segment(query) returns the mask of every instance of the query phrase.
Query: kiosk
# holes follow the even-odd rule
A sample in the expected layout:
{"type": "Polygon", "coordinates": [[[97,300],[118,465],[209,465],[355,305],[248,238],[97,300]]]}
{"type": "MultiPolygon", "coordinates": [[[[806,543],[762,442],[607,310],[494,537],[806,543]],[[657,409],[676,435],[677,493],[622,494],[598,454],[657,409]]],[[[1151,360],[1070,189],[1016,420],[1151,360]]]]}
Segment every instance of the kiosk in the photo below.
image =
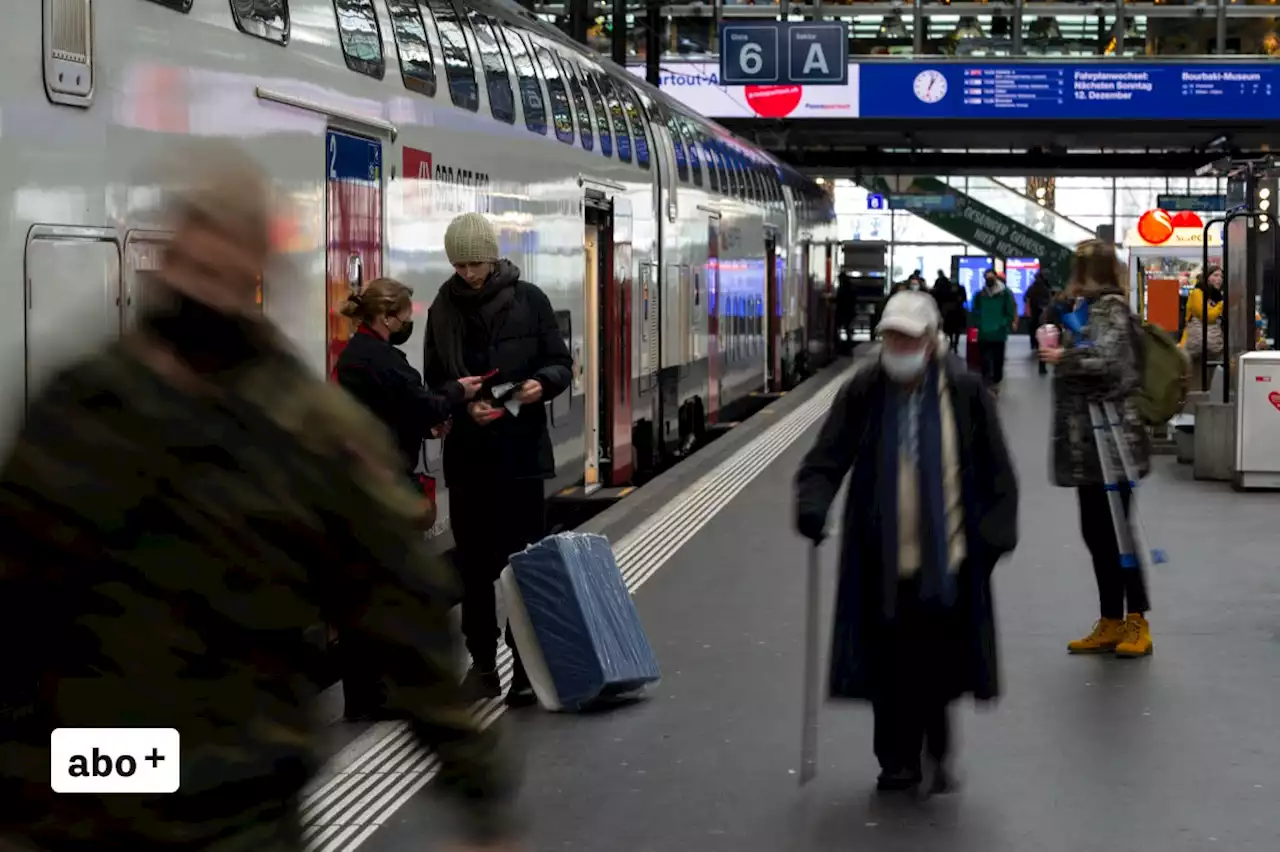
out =
{"type": "MultiPolygon", "coordinates": [[[[1126,235],[1124,245],[1129,250],[1130,306],[1142,317],[1176,337],[1180,335],[1186,298],[1203,261],[1203,222],[1195,213],[1184,211],[1173,215],[1155,216],[1165,211],[1147,211],[1126,235]]],[[[1220,264],[1222,258],[1221,233],[1220,229],[1209,232],[1210,264],[1220,264]]]]}

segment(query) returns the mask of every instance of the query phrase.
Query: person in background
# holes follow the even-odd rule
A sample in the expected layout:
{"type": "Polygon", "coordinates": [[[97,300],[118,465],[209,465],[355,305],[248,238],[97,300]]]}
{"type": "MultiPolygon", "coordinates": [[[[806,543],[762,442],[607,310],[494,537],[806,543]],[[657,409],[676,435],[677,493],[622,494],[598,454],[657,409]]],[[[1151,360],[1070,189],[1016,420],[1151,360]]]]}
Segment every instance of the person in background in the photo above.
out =
{"type": "Polygon", "coordinates": [[[926,294],[905,292],[890,298],[878,327],[884,344],[863,359],[840,394],[795,477],[795,523],[800,534],[818,544],[824,539],[827,516],[847,473],[851,476],[844,516],[829,679],[830,697],[871,701],[875,718],[874,751],[882,769],[877,786],[884,791],[915,789],[923,780],[922,749],[932,760],[931,792],[951,790],[949,704],[966,692],[986,701],[999,695],[994,614],[990,578],[997,561],[1017,546],[1018,483],[995,407],[980,378],[947,352],[935,303],[926,294]]]}
{"type": "Polygon", "coordinates": [[[1210,363],[1222,360],[1224,345],[1221,323],[1224,306],[1222,287],[1222,269],[1217,266],[1210,266],[1204,274],[1198,277],[1196,285],[1188,295],[1184,316],[1184,326],[1180,344],[1190,361],[1190,380],[1188,390],[1193,391],[1205,390],[1202,380],[1202,364],[1207,355],[1210,363]],[[1206,354],[1204,344],[1206,335],[1205,324],[1207,324],[1208,350],[1206,354]]]}
{"type": "MultiPolygon", "coordinates": [[[[1150,470],[1150,442],[1133,400],[1141,385],[1137,334],[1124,286],[1124,268],[1117,259],[1113,245],[1095,239],[1080,244],[1075,253],[1072,282],[1088,307],[1087,319],[1079,337],[1064,325],[1061,348],[1039,352],[1042,360],[1055,365],[1053,383],[1052,472],[1055,485],[1076,489],[1082,537],[1093,561],[1101,615],[1090,635],[1068,644],[1070,653],[1113,653],[1124,658],[1151,655],[1153,645],[1146,613],[1150,609],[1142,566],[1123,567],[1089,405],[1113,402],[1121,419],[1128,456],[1137,469],[1129,472],[1141,480],[1150,470]]],[[[1110,470],[1124,478],[1121,456],[1108,441],[1110,470]]],[[[1127,521],[1132,489],[1122,482],[1119,490],[1127,521]]]]}
{"type": "Polygon", "coordinates": [[[391,686],[389,704],[443,763],[441,779],[465,812],[469,849],[512,849],[515,779],[502,759],[497,730],[479,727],[453,677],[454,648],[448,615],[455,588],[449,568],[428,553],[414,519],[420,504],[400,473],[401,463],[383,426],[337,386],[316,378],[257,309],[255,292],[269,255],[270,189],[261,170],[240,150],[205,139],[174,155],[172,233],[155,298],[132,330],[94,356],[63,370],[35,394],[19,436],[0,473],[0,846],[31,852],[137,852],[141,850],[239,850],[298,852],[303,849],[298,799],[323,745],[313,717],[326,657],[307,632],[325,621],[358,638],[391,686]],[[60,795],[51,791],[51,729],[176,728],[181,736],[181,787],[170,795],[60,795]]]}
{"type": "MultiPolygon", "coordinates": [[[[1024,302],[1027,316],[1029,320],[1030,336],[1033,353],[1038,349],[1038,343],[1035,331],[1039,321],[1052,300],[1053,293],[1050,285],[1043,273],[1038,273],[1035,279],[1024,295],[1024,302]]],[[[1047,375],[1047,365],[1041,359],[1038,364],[1039,375],[1047,375]]]]}
{"type": "Polygon", "coordinates": [[[964,305],[966,297],[964,289],[958,284],[952,281],[942,270],[938,270],[937,277],[931,292],[935,299],[942,317],[943,332],[947,338],[950,351],[958,354],[961,335],[964,335],[968,322],[967,312],[964,305]]]}
{"type": "MultiPolygon", "coordinates": [[[[454,408],[475,396],[483,380],[472,376],[444,383],[436,393],[427,388],[400,348],[409,340],[413,330],[413,290],[392,278],[379,278],[367,284],[360,293],[351,295],[339,312],[360,324],[338,359],[335,371],[338,384],[358,400],[389,429],[399,450],[400,467],[410,488],[422,495],[423,486],[416,474],[421,448],[431,432],[447,424],[454,408]]],[[[349,721],[375,721],[387,717],[385,689],[358,644],[358,637],[340,637],[338,646],[343,677],[345,716],[349,721]]],[[[421,529],[429,529],[435,521],[434,494],[423,494],[421,529]]]]}
{"type": "MultiPolygon", "coordinates": [[[[492,375],[488,389],[513,385],[510,400],[520,405],[515,414],[487,390],[456,413],[443,447],[443,462],[450,500],[450,516],[456,547],[455,559],[464,585],[461,627],[473,662],[465,681],[469,695],[489,699],[502,693],[497,661],[498,627],[495,584],[512,555],[545,535],[545,481],[556,473],[544,406],[571,385],[572,360],[546,295],[535,285],[522,280],[517,266],[500,257],[496,232],[484,215],[470,212],[453,219],[444,236],[445,251],[456,273],[441,287],[429,311],[423,369],[433,388],[467,375],[492,375]]],[[[505,702],[511,707],[531,705],[535,699],[508,628],[506,640],[513,654],[513,677],[505,702]]]]}
{"type": "Polygon", "coordinates": [[[987,270],[984,287],[975,294],[972,301],[971,321],[978,332],[978,342],[983,376],[994,393],[998,394],[1003,382],[1007,341],[1017,322],[1017,310],[1015,297],[1006,287],[1002,276],[993,270],[987,270]]]}

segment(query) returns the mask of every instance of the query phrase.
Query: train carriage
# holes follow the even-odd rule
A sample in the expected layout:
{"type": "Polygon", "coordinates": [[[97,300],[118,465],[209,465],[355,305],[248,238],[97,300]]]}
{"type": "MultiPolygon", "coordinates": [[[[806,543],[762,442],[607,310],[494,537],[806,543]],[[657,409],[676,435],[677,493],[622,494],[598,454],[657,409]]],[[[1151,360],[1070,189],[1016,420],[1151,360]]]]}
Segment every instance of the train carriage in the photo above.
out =
{"type": "MultiPolygon", "coordinates": [[[[0,315],[0,393],[28,400],[51,371],[127,328],[143,308],[167,236],[155,215],[161,200],[153,166],[181,136],[222,136],[238,141],[267,168],[284,211],[274,235],[279,261],[262,275],[261,306],[319,376],[328,373],[352,329],[335,311],[354,286],[390,274],[413,286],[421,311],[452,272],[442,249],[446,224],[461,212],[480,211],[496,222],[503,252],[548,294],[575,361],[573,387],[547,407],[559,471],[552,487],[618,488],[682,452],[753,393],[791,386],[823,345],[810,328],[830,279],[812,260],[836,237],[830,200],[810,181],[509,2],[484,0],[36,0],[8,9],[11,37],[0,82],[3,109],[2,250],[16,310],[0,315]]],[[[447,483],[442,483],[437,534],[448,543],[447,483]]],[[[423,322],[404,350],[421,367],[423,322]]],[[[15,401],[0,428],[10,437],[23,411],[15,401]]],[[[439,442],[429,442],[422,463],[439,473],[439,442]]]]}

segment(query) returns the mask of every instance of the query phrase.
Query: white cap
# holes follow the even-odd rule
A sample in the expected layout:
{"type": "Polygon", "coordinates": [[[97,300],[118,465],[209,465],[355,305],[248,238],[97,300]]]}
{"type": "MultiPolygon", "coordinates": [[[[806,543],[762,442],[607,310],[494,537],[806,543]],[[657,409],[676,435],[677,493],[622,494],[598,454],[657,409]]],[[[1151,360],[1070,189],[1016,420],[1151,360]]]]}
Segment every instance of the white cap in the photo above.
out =
{"type": "Polygon", "coordinates": [[[877,328],[878,332],[893,331],[919,338],[938,333],[941,323],[941,319],[935,299],[925,292],[904,290],[892,295],[888,300],[884,308],[877,328]]]}

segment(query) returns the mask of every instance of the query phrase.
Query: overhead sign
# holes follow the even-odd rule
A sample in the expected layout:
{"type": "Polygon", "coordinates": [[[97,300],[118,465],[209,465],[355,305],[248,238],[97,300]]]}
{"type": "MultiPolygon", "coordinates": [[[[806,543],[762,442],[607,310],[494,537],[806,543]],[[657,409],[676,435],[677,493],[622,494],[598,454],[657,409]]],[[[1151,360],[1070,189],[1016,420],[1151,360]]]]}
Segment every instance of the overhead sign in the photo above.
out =
{"type": "Polygon", "coordinates": [[[876,193],[868,193],[866,204],[867,210],[876,211],[884,210],[888,209],[887,201],[884,195],[876,193]]]}
{"type": "Polygon", "coordinates": [[[1194,212],[1217,212],[1226,211],[1226,195],[1159,195],[1156,207],[1171,212],[1187,211],[1194,212]]]}
{"type": "Polygon", "coordinates": [[[861,118],[977,119],[990,118],[1043,119],[1160,119],[1173,120],[1258,118],[1259,103],[1271,103],[1273,95],[1280,95],[1280,69],[1273,66],[1226,63],[1190,65],[1155,63],[1072,62],[1034,63],[939,63],[932,65],[915,62],[864,63],[861,68],[861,118]]]}
{"type": "Polygon", "coordinates": [[[958,207],[958,196],[950,193],[942,194],[890,194],[889,199],[891,208],[918,213],[941,212],[955,212],[958,207]]]}
{"type": "Polygon", "coordinates": [[[725,85],[844,86],[849,78],[849,57],[847,23],[815,23],[755,21],[722,24],[720,32],[721,50],[719,76],[725,85]]]}
{"type": "MultiPolygon", "coordinates": [[[[1073,62],[939,62],[931,64],[893,59],[844,64],[845,75],[837,82],[789,79],[792,47],[783,35],[786,26],[819,26],[762,21],[754,24],[724,24],[724,29],[751,27],[736,41],[722,41],[721,67],[706,63],[663,63],[660,88],[697,112],[712,118],[846,118],[979,120],[983,119],[1100,120],[1196,120],[1251,121],[1280,119],[1280,64],[1209,63],[1185,64],[1096,61],[1084,59],[1073,62]]],[[[631,70],[643,78],[643,66],[631,70]]]]}

